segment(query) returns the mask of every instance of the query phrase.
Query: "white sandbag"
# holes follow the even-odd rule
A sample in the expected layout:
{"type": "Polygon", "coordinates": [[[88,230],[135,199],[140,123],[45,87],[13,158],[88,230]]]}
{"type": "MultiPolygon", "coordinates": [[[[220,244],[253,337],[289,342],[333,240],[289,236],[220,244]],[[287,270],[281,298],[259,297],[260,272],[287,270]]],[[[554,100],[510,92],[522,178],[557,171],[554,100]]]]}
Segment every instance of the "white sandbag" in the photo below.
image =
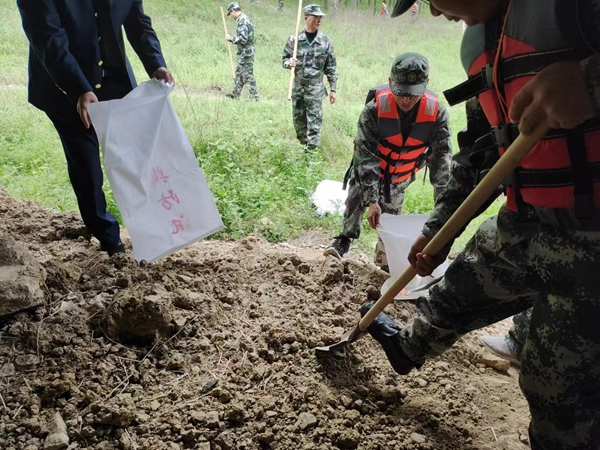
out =
{"type": "MultiPolygon", "coordinates": [[[[391,277],[384,283],[381,289],[382,294],[388,289],[398,276],[404,272],[409,266],[408,255],[410,248],[420,233],[429,215],[400,215],[382,214],[378,231],[379,235],[384,243],[391,277]]],[[[422,295],[427,295],[427,288],[442,277],[449,264],[446,260],[442,265],[438,266],[431,276],[424,277],[416,276],[396,298],[400,300],[416,298],[422,295]]]]}
{"type": "Polygon", "coordinates": [[[337,214],[342,215],[345,210],[345,203],[347,195],[347,190],[342,189],[343,184],[341,182],[330,180],[323,180],[317,187],[311,198],[312,203],[316,206],[318,214],[322,216],[326,214],[337,214]]]}
{"type": "Polygon", "coordinates": [[[173,86],[157,80],[151,80],[141,84],[122,99],[97,103],[89,105],[89,112],[103,151],[104,165],[111,188],[132,242],[135,260],[152,261],[177,251],[223,228],[223,224],[212,195],[181,124],[168,98],[173,86]]]}

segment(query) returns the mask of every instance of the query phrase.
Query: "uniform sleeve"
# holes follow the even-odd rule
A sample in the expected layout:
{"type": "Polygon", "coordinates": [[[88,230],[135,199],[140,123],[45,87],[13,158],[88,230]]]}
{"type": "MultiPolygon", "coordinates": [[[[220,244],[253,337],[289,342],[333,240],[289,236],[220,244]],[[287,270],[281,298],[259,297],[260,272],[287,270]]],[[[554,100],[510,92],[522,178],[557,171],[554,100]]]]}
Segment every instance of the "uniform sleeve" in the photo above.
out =
{"type": "Polygon", "coordinates": [[[330,41],[330,51],[326,60],[324,68],[324,72],[327,77],[330,86],[330,90],[336,92],[336,85],[338,77],[337,68],[337,64],[333,46],[333,45],[330,41]]]}
{"type": "Polygon", "coordinates": [[[459,152],[452,158],[450,177],[447,187],[438,197],[433,211],[425,224],[422,232],[426,235],[432,237],[437,233],[473,190],[477,182],[478,176],[478,169],[473,166],[469,160],[475,140],[489,132],[490,126],[477,99],[473,98],[466,103],[467,116],[467,128],[458,134],[459,152]]]}
{"type": "Polygon", "coordinates": [[[293,56],[293,52],[294,46],[295,36],[291,36],[286,43],[282,55],[282,64],[283,68],[288,69],[290,69],[289,61],[293,56]]]}
{"type": "Polygon", "coordinates": [[[379,140],[377,125],[377,110],[376,101],[372,100],[364,108],[359,118],[357,135],[354,144],[354,148],[353,167],[361,189],[361,202],[362,206],[367,207],[369,203],[378,202],[379,198],[380,162],[378,146],[379,140]]]}
{"type": "Polygon", "coordinates": [[[595,107],[596,116],[600,118],[600,54],[596,54],[591,57],[582,61],[582,69],[585,82],[595,107]]]}
{"type": "Polygon", "coordinates": [[[82,94],[93,90],[75,58],[69,50],[69,40],[53,0],[18,0],[17,5],[21,15],[23,28],[31,46],[33,52],[54,82],[58,87],[66,93],[71,102],[75,103],[82,94]]]}
{"type": "Polygon", "coordinates": [[[442,193],[446,190],[450,178],[452,154],[451,137],[451,131],[449,123],[449,115],[445,107],[440,104],[438,110],[436,121],[432,134],[430,149],[431,149],[427,159],[427,163],[430,169],[430,182],[434,189],[434,200],[439,198],[442,193]]]}
{"type": "Polygon", "coordinates": [[[600,0],[592,0],[589,2],[584,2],[580,5],[583,15],[579,19],[587,33],[587,38],[590,39],[590,45],[596,49],[595,54],[589,58],[582,61],[581,65],[584,78],[596,111],[596,116],[600,117],[600,54],[597,52],[600,47],[600,40],[597,31],[600,27],[600,0]]]}
{"type": "Polygon", "coordinates": [[[150,17],[145,14],[143,8],[142,0],[134,0],[130,11],[123,25],[128,40],[141,61],[149,77],[160,67],[166,67],[166,63],[163,57],[159,40],[155,31],[152,26],[150,17]]]}
{"type": "Polygon", "coordinates": [[[232,38],[231,42],[235,44],[245,45],[248,41],[249,37],[249,23],[245,20],[240,20],[237,24],[236,36],[232,38]]]}

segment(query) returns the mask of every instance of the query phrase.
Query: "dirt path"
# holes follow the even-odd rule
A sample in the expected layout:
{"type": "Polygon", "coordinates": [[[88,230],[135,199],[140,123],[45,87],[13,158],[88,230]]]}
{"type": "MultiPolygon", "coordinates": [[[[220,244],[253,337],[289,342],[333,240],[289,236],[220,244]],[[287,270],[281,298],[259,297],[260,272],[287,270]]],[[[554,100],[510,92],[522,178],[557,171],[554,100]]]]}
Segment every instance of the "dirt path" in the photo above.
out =
{"type": "MultiPolygon", "coordinates": [[[[46,270],[49,306],[1,320],[0,327],[0,449],[39,450],[51,430],[52,417],[57,410],[65,421],[72,449],[199,449],[203,450],[258,449],[421,449],[425,450],[498,449],[526,449],[527,406],[518,388],[518,372],[501,373],[477,364],[480,348],[474,335],[463,339],[455,348],[406,377],[396,376],[375,342],[366,337],[343,354],[327,359],[317,359],[313,347],[334,340],[357,321],[359,304],[376,296],[385,277],[359,256],[342,262],[321,256],[318,237],[308,235],[292,244],[270,244],[252,236],[240,242],[207,241],[153,264],[142,266],[123,254],[109,259],[88,242],[84,228],[74,214],[55,214],[30,203],[15,201],[0,189],[0,235],[10,235],[31,251],[46,270]]],[[[414,306],[404,303],[391,308],[391,313],[400,323],[412,316],[414,306]]],[[[505,333],[508,322],[478,333],[505,333]]]]}

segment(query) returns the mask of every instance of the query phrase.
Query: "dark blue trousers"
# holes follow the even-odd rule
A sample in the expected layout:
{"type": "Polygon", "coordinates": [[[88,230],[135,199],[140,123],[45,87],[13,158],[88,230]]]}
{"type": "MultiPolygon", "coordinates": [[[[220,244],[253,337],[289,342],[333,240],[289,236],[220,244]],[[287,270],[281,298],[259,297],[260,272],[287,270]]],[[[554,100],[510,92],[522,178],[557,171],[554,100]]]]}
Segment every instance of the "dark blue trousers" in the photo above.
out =
{"type": "Polygon", "coordinates": [[[107,212],[105,195],[102,189],[103,177],[100,161],[98,138],[93,127],[86,129],[75,107],[58,112],[47,113],[58,133],[62,143],[67,162],[70,180],[77,198],[79,208],[83,221],[90,231],[100,242],[103,249],[111,248],[120,243],[120,234],[119,225],[114,216],[107,212]]]}

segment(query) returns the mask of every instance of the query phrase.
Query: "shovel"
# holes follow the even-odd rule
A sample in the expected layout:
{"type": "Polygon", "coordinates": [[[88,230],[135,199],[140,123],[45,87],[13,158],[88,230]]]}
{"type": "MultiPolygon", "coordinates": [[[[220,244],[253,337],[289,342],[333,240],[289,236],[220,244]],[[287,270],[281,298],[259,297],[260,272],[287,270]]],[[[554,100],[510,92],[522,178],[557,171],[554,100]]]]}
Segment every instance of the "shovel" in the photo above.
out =
{"type": "MultiPolygon", "coordinates": [[[[425,247],[423,253],[429,255],[435,255],[444,248],[471,219],[485,202],[527,155],[539,140],[545,135],[548,130],[544,124],[536,128],[529,136],[519,135],[493,167],[439,231],[425,247]]],[[[338,342],[330,345],[316,348],[317,352],[331,352],[345,348],[362,337],[375,318],[392,302],[396,296],[418,273],[410,265],[395,281],[354,328],[345,333],[338,342]]]]}

